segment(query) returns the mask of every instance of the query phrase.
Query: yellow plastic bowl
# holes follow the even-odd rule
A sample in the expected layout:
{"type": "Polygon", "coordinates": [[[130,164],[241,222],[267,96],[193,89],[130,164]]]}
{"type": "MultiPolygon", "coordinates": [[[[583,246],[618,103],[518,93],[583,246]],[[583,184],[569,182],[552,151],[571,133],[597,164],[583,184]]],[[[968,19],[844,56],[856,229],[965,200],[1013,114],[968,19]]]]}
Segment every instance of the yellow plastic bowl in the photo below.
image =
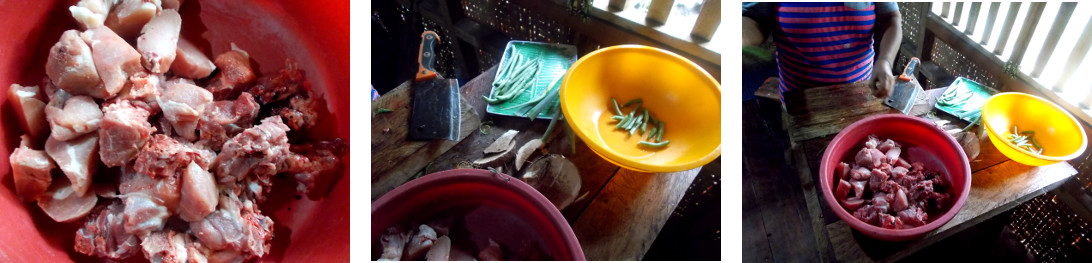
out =
{"type": "MultiPolygon", "coordinates": [[[[708,163],[720,155],[721,133],[721,93],[719,83],[706,72],[691,61],[673,53],[655,48],[637,45],[622,45],[600,49],[580,58],[569,70],[561,85],[560,100],[564,116],[576,135],[594,151],[605,159],[627,169],[649,172],[672,172],[692,169],[708,163]],[[638,142],[648,137],[613,129],[617,122],[610,119],[614,113],[611,97],[621,104],[640,97],[652,116],[665,124],[663,139],[671,142],[665,147],[657,149],[638,146],[638,142]]],[[[630,112],[631,108],[622,111],[630,112]]]]}
{"type": "Polygon", "coordinates": [[[1022,93],[1008,92],[992,96],[984,105],[982,109],[983,123],[991,141],[1001,153],[1013,160],[1023,164],[1034,166],[1042,166],[1073,159],[1083,153],[1087,146],[1086,135],[1083,128],[1074,117],[1057,105],[1038,97],[1022,93]],[[1036,154],[1016,146],[1008,139],[1015,125],[1020,131],[1033,131],[1035,140],[1043,147],[1042,155],[1036,154]]]}

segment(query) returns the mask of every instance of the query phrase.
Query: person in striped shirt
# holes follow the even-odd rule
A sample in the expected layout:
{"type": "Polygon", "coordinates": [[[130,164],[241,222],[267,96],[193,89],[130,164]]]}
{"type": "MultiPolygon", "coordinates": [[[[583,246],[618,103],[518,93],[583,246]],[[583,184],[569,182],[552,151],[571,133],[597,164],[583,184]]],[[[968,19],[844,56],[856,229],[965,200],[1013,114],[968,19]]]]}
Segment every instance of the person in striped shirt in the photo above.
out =
{"type": "Polygon", "coordinates": [[[902,38],[900,13],[896,4],[889,2],[858,2],[836,3],[795,2],[791,3],[743,3],[743,46],[757,46],[763,44],[770,34],[776,49],[776,60],[778,65],[781,93],[792,90],[864,81],[875,82],[874,94],[881,99],[890,94],[895,82],[895,77],[892,73],[893,63],[902,38]]]}

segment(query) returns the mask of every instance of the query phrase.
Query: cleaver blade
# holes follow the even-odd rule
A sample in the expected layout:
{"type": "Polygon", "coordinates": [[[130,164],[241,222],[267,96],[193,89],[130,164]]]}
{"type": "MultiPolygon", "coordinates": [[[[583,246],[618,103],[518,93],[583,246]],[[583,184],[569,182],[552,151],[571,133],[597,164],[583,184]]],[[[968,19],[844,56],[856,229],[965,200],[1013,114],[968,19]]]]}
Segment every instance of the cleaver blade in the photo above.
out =
{"type": "Polygon", "coordinates": [[[914,71],[920,62],[918,58],[914,57],[908,62],[903,73],[899,76],[893,89],[892,94],[885,99],[883,103],[884,104],[899,111],[904,114],[908,114],[914,105],[921,90],[921,88],[911,83],[914,79],[914,71]]]}
{"type": "Polygon", "coordinates": [[[412,108],[409,121],[408,140],[432,140],[439,139],[457,141],[460,133],[461,112],[459,86],[455,79],[444,79],[435,72],[433,65],[435,61],[434,47],[439,40],[438,35],[432,31],[425,31],[422,35],[422,40],[418,58],[419,66],[412,89],[412,108]]]}

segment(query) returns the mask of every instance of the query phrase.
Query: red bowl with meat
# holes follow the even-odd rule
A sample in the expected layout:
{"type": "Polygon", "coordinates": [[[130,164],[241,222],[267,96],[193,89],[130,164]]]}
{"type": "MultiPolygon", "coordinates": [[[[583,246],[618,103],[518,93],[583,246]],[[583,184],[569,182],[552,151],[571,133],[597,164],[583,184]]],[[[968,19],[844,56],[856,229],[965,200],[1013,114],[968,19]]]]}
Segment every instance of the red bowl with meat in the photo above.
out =
{"type": "MultiPolygon", "coordinates": [[[[261,76],[275,75],[286,66],[286,59],[294,60],[317,96],[322,98],[313,128],[296,135],[317,140],[340,138],[347,143],[349,138],[349,62],[349,1],[333,1],[317,4],[303,0],[272,1],[194,0],[182,1],[165,0],[163,4],[182,2],[178,13],[182,20],[181,37],[189,40],[211,58],[230,50],[232,43],[248,52],[254,72],[261,76]]],[[[57,223],[35,203],[20,201],[8,157],[20,146],[20,136],[26,132],[8,95],[10,84],[39,85],[46,76],[46,62],[54,45],[66,30],[80,28],[68,8],[78,1],[0,0],[0,9],[10,14],[0,17],[0,31],[4,35],[0,42],[0,107],[0,211],[0,262],[83,262],[101,260],[74,250],[76,232],[80,227],[80,219],[67,223],[57,223]]],[[[263,214],[273,219],[272,242],[260,261],[315,262],[340,262],[349,260],[349,157],[347,152],[340,157],[337,170],[318,182],[308,196],[296,195],[296,183],[290,178],[274,177],[271,192],[259,206],[263,214]]],[[[97,174],[119,174],[118,169],[101,166],[97,174]]],[[[143,261],[144,256],[132,256],[130,260],[143,261]]],[[[100,197],[100,203],[109,198],[100,197]]]]}
{"type": "MultiPolygon", "coordinates": [[[[416,234],[405,230],[409,228],[418,229],[422,224],[434,226],[433,240],[438,236],[450,236],[450,247],[468,253],[469,258],[458,258],[455,249],[450,249],[450,260],[472,260],[476,258],[490,259],[485,255],[493,242],[500,248],[493,259],[518,260],[585,260],[580,244],[567,221],[548,199],[529,185],[520,180],[507,175],[478,169],[454,169],[430,174],[411,181],[385,194],[372,204],[371,238],[372,242],[372,261],[386,256],[391,258],[395,255],[384,255],[384,248],[391,249],[404,260],[422,260],[424,255],[409,257],[409,247],[399,248],[391,245],[409,241],[396,242],[398,234],[388,235],[388,229],[395,228],[391,233],[408,233],[412,239],[416,234]]],[[[432,242],[433,246],[440,243],[432,242]]]]}
{"type": "Polygon", "coordinates": [[[884,114],[865,118],[854,123],[841,131],[828,145],[823,155],[819,172],[819,184],[826,203],[838,217],[854,229],[866,235],[880,240],[899,241],[918,238],[942,226],[954,217],[964,204],[970,191],[971,173],[969,162],[961,147],[954,138],[927,121],[916,117],[899,114],[884,114]]]}

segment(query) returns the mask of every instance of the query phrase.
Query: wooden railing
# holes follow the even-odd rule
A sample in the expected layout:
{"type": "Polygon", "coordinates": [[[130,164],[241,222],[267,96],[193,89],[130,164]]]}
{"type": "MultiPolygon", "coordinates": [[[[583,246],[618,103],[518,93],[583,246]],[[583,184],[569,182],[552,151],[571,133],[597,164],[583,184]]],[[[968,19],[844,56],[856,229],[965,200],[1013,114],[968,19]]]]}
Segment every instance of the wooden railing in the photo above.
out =
{"type": "MultiPolygon", "coordinates": [[[[1073,81],[1073,75],[1080,69],[1092,69],[1092,62],[1086,56],[1092,43],[1092,16],[1088,15],[1092,10],[1092,3],[1023,3],[922,3],[920,31],[923,36],[917,43],[903,43],[904,55],[920,57],[923,62],[932,61],[930,54],[936,38],[966,55],[972,62],[1000,80],[1002,87],[994,87],[1002,90],[1017,91],[1039,95],[1057,103],[1087,124],[1092,123],[1092,88],[1086,81],[1073,81]],[[1076,10],[1083,15],[1074,16],[1076,10]]],[[[930,62],[923,66],[922,73],[927,80],[952,79],[943,69],[934,63],[930,62]]],[[[939,86],[947,85],[942,82],[934,82],[939,86]]]]}

